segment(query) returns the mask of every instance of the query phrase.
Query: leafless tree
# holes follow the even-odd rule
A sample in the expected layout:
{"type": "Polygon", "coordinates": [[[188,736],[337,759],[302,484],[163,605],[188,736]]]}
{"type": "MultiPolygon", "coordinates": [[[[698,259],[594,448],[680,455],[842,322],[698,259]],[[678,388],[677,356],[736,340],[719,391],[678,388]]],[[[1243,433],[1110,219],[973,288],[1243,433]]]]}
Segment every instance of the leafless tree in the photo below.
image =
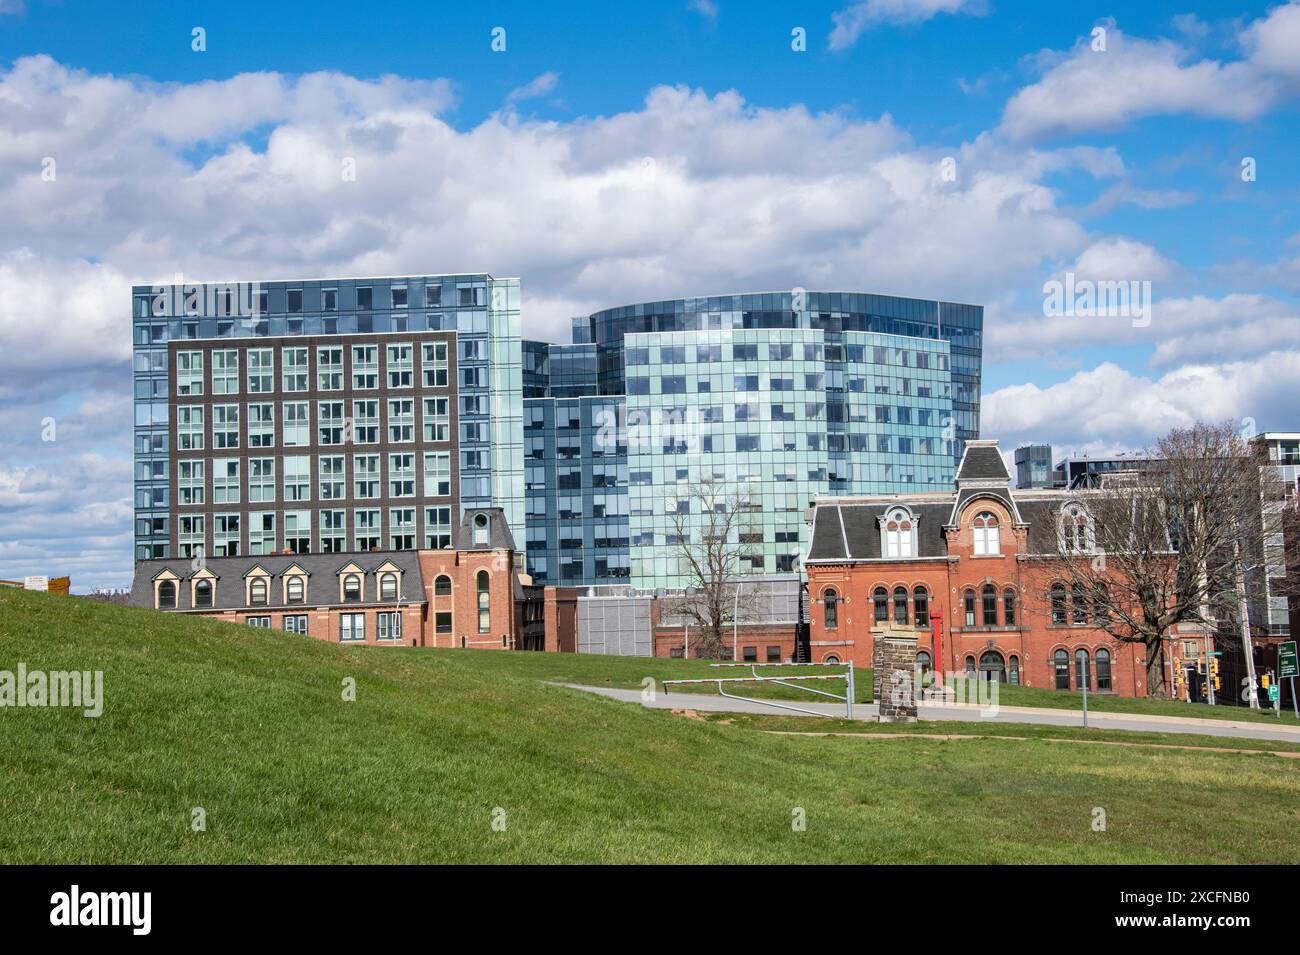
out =
{"type": "MultiPolygon", "coordinates": [[[[670,515],[677,553],[692,581],[682,595],[666,601],[667,613],[693,627],[691,643],[699,657],[717,659],[724,655],[724,635],[729,624],[747,615],[738,607],[739,588],[743,586],[741,564],[755,549],[748,541],[750,499],[741,486],[718,480],[705,480],[688,486],[685,491],[669,501],[670,515]]],[[[758,597],[750,594],[747,601],[758,597]]]]}
{"type": "Polygon", "coordinates": [[[1058,622],[1090,620],[1118,641],[1144,645],[1147,692],[1158,697],[1168,695],[1163,640],[1177,624],[1249,627],[1250,607],[1263,607],[1267,528],[1264,504],[1277,493],[1275,472],[1252,445],[1229,424],[1198,424],[1169,432],[1135,464],[1135,470],[1111,476],[1100,487],[1061,504],[1054,512],[1064,587],[1050,595],[1050,612],[1058,622]]]}

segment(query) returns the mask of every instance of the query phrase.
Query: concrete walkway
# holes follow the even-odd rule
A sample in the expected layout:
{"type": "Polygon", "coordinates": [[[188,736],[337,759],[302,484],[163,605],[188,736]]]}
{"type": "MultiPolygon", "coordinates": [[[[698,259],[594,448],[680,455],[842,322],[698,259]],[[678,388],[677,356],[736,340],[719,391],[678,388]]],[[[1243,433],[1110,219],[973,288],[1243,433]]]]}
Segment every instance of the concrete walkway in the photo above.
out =
{"type": "MultiPolygon", "coordinates": [[[[1088,722],[1089,728],[1149,732],[1174,733],[1287,742],[1300,746],[1300,727],[1285,724],[1276,726],[1258,722],[1089,711],[1088,722]]],[[[977,705],[953,704],[949,705],[921,705],[918,709],[921,720],[949,720],[1004,724],[1029,724],[1081,727],[1082,712],[1070,710],[998,706],[996,712],[986,713],[977,705]]],[[[657,692],[655,701],[642,705],[659,709],[692,709],[698,711],[744,713],[767,715],[802,715],[767,703],[731,699],[709,694],[657,692]]],[[[642,703],[641,690],[564,684],[571,688],[627,702],[642,703]]],[[[844,704],[781,700],[822,715],[844,718],[844,704]]],[[[854,703],[854,720],[874,720],[878,714],[874,704],[854,703]]]]}

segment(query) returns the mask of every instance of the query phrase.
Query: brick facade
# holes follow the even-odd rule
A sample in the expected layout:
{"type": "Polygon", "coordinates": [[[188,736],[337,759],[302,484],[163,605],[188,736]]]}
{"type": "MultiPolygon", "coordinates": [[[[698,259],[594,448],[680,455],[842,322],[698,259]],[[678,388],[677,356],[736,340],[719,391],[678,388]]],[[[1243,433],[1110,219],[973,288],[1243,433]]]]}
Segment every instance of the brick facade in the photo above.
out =
{"type": "MultiPolygon", "coordinates": [[[[810,644],[813,661],[852,660],[857,667],[870,667],[874,650],[872,629],[885,621],[912,629],[916,636],[918,660],[947,672],[982,670],[1008,682],[1045,688],[1080,689],[1075,655],[1087,652],[1090,690],[1137,697],[1146,694],[1142,646],[1118,641],[1066,599],[1053,607],[1052,585],[1069,586],[1045,540],[1055,542],[1055,526],[1044,527],[1064,498],[1077,499],[1087,492],[1013,491],[1005,473],[984,475],[973,466],[954,493],[818,500],[814,512],[814,529],[807,568],[811,609],[810,644]],[[901,557],[885,538],[893,526],[899,534],[901,557]]],[[[995,442],[970,442],[970,447],[996,450],[995,442]]]]}

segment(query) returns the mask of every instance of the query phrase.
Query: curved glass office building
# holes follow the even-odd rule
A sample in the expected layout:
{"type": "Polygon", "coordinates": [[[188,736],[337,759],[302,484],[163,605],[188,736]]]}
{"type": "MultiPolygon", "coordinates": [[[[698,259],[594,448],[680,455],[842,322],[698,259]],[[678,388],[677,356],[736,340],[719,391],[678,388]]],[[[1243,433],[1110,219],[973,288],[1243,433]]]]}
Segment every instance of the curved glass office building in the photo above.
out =
{"type": "MultiPolygon", "coordinates": [[[[540,582],[564,585],[627,583],[642,587],[675,587],[691,583],[683,565],[680,515],[695,507],[690,488],[712,481],[727,481],[745,508],[746,571],[758,574],[792,571],[802,549],[803,511],[817,494],[866,494],[948,488],[965,440],[978,436],[982,307],[892,296],[796,290],[785,292],[687,298],[612,308],[573,321],[573,345],[524,344],[525,483],[529,569],[540,582]]],[[[688,532],[702,533],[703,515],[685,520],[688,532]]]]}

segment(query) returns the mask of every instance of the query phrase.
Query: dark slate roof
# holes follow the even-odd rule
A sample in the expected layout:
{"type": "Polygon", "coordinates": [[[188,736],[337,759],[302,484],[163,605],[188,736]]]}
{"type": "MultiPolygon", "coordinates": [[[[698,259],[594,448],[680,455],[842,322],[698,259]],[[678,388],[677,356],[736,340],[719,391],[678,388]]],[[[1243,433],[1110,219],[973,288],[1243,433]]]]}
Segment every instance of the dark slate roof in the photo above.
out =
{"type": "Polygon", "coordinates": [[[454,539],[456,549],[469,551],[507,549],[516,550],[515,543],[503,509],[497,507],[483,507],[479,508],[466,508],[454,539]],[[487,518],[487,532],[486,539],[476,544],[474,520],[481,515],[487,518]]]}
{"type": "Polygon", "coordinates": [[[987,444],[967,442],[956,478],[958,482],[973,480],[1010,480],[1010,475],[995,442],[987,444]]]}
{"type": "Polygon", "coordinates": [[[1056,531],[1056,511],[1068,500],[1074,499],[1071,495],[1063,495],[1049,499],[1024,500],[1019,502],[1022,519],[1029,523],[1028,540],[1028,552],[1037,555],[1057,554],[1059,547],[1059,543],[1056,531]]]}
{"type": "Polygon", "coordinates": [[[942,557],[948,555],[943,529],[951,506],[944,502],[915,503],[897,500],[862,503],[841,503],[834,501],[818,501],[814,509],[812,535],[808,560],[880,560],[882,552],[879,521],[890,508],[902,506],[911,512],[917,523],[919,557],[942,557]]]}
{"type": "MultiPolygon", "coordinates": [[[[349,563],[356,563],[366,573],[364,607],[378,603],[374,571],[386,562],[391,562],[403,572],[401,594],[405,603],[424,603],[424,588],[417,551],[255,555],[206,558],[205,569],[217,577],[216,600],[213,606],[202,610],[231,610],[245,608],[245,575],[259,565],[272,576],[268,603],[255,609],[280,609],[338,605],[338,572],[349,563]],[[296,564],[308,574],[305,602],[297,604],[284,605],[281,575],[296,564]]],[[[198,572],[189,558],[177,558],[137,562],[129,604],[153,608],[154,579],[166,569],[181,578],[177,599],[177,610],[191,609],[189,580],[198,572]]]]}

